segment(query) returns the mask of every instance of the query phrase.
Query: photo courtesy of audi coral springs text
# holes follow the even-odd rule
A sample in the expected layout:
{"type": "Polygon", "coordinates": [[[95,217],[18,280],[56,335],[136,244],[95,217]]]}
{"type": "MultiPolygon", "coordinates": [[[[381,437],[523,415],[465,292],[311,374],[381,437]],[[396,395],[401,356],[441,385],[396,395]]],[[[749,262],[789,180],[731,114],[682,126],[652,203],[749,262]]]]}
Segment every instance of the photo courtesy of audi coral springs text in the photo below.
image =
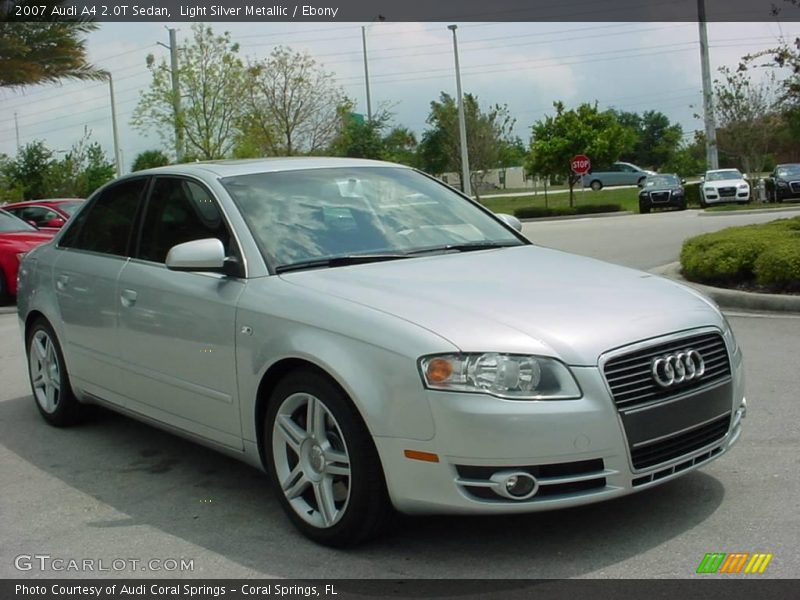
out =
{"type": "Polygon", "coordinates": [[[517,219],[493,213],[432,177],[403,166],[368,160],[304,158],[212,162],[163,167],[125,176],[96,191],[52,241],[27,253],[19,270],[18,306],[35,403],[47,423],[62,427],[81,419],[85,403],[101,404],[224,451],[265,470],[288,517],[308,537],[328,545],[357,544],[383,531],[393,512],[488,514],[519,513],[583,505],[647,489],[693,470],[725,453],[738,439],[745,410],[742,356],[728,322],[713,303],[693,290],[660,277],[537,246],[523,236],[517,219]]]}

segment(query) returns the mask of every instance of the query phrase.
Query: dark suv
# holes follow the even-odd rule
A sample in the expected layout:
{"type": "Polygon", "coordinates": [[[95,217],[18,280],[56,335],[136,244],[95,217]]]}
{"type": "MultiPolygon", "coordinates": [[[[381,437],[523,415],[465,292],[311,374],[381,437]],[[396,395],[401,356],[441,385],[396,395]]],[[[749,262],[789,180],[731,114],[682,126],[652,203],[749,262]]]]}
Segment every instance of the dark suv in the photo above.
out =
{"type": "Polygon", "coordinates": [[[683,185],[685,181],[681,179],[675,174],[658,174],[647,176],[642,185],[639,194],[639,213],[648,213],[654,208],[661,208],[672,207],[683,211],[686,207],[686,198],[683,185]]]}
{"type": "Polygon", "coordinates": [[[800,163],[794,163],[790,164],[783,164],[777,165],[771,175],[772,201],[781,202],[785,199],[800,198],[800,163]]]}

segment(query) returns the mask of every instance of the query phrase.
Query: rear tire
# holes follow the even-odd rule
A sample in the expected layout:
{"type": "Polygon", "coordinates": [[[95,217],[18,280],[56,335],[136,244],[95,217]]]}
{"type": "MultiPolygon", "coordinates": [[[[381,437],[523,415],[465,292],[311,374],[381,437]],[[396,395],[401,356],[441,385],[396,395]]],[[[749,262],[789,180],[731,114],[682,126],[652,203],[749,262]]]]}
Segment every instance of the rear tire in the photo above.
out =
{"type": "Polygon", "coordinates": [[[49,323],[43,319],[39,319],[31,327],[27,334],[26,345],[28,356],[28,369],[32,392],[37,407],[44,420],[52,426],[65,427],[80,422],[86,416],[86,407],[79,402],[72,391],[62,352],[55,333],[49,323]]]}
{"type": "Polygon", "coordinates": [[[323,374],[311,369],[300,369],[290,373],[280,381],[271,395],[263,426],[264,453],[270,478],[284,511],[298,530],[315,542],[334,547],[344,547],[360,544],[384,532],[393,511],[389,500],[382,468],[374,443],[366,427],[347,396],[338,386],[323,374]]]}

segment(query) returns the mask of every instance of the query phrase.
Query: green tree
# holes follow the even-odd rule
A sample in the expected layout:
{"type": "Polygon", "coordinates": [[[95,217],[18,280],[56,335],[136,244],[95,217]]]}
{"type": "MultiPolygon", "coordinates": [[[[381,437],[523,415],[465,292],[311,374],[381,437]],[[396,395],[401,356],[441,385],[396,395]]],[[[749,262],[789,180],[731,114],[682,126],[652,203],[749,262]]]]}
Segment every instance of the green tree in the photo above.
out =
{"type": "Polygon", "coordinates": [[[48,197],[49,185],[52,170],[55,163],[52,151],[41,141],[34,141],[22,147],[14,159],[7,161],[4,169],[6,178],[13,186],[21,191],[23,199],[28,200],[48,197]]]}
{"type": "Polygon", "coordinates": [[[630,112],[612,110],[618,121],[622,125],[631,129],[635,137],[631,150],[623,154],[619,158],[647,168],[659,168],[670,161],[680,146],[683,134],[682,126],[671,123],[668,117],[659,111],[645,111],[642,115],[630,112]]]}
{"type": "Polygon", "coordinates": [[[673,172],[683,177],[695,176],[704,173],[707,167],[705,148],[705,136],[703,132],[697,130],[692,141],[682,145],[675,151],[670,159],[662,165],[662,172],[673,172]]]}
{"type": "Polygon", "coordinates": [[[51,15],[54,8],[62,8],[72,3],[67,0],[6,0],[0,4],[0,87],[18,87],[55,82],[65,79],[100,79],[106,77],[105,72],[95,67],[87,61],[84,35],[97,29],[97,24],[80,18],[50,17],[36,21],[26,21],[16,15],[16,6],[44,7],[45,15],[51,15]]]}
{"type": "Polygon", "coordinates": [[[635,139],[631,129],[620,124],[613,111],[599,111],[596,104],[583,103],[575,109],[567,110],[561,101],[553,103],[557,114],[553,116],[547,116],[533,125],[529,156],[526,165],[529,173],[550,178],[559,177],[569,182],[570,196],[570,206],[574,205],[573,185],[580,179],[571,172],[571,158],[578,154],[588,155],[594,165],[613,162],[621,155],[632,148],[635,139]]]}
{"type": "Polygon", "coordinates": [[[87,197],[98,188],[115,177],[115,166],[109,160],[99,143],[91,141],[91,132],[87,130],[82,138],[72,146],[62,159],[53,161],[46,179],[47,196],[76,197],[87,197]]]}
{"type": "Polygon", "coordinates": [[[21,187],[15,180],[14,182],[9,174],[11,167],[11,160],[6,154],[0,154],[0,204],[2,204],[19,201],[23,199],[23,192],[21,187]]]}
{"type": "Polygon", "coordinates": [[[244,142],[255,148],[263,156],[289,156],[301,154],[316,154],[329,147],[339,132],[341,125],[341,112],[351,105],[344,93],[337,85],[333,74],[324,70],[309,54],[296,52],[287,47],[276,47],[267,59],[251,63],[247,69],[244,90],[241,100],[244,110],[240,126],[243,132],[244,142]]]}
{"type": "MultiPolygon", "coordinates": [[[[178,74],[182,109],[176,122],[185,142],[184,161],[193,158],[204,160],[224,158],[232,152],[236,134],[236,125],[241,113],[244,67],[238,56],[239,46],[232,42],[228,32],[216,36],[210,27],[200,24],[193,24],[191,42],[183,44],[178,51],[178,74]]],[[[164,142],[172,149],[175,145],[175,120],[170,66],[162,59],[158,64],[152,54],[147,56],[147,65],[152,77],[150,88],[142,94],[131,121],[133,126],[143,132],[155,129],[164,142]]]]}
{"type": "Polygon", "coordinates": [[[718,127],[718,146],[721,153],[738,159],[746,173],[753,173],[761,170],[770,149],[774,129],[779,119],[778,104],[774,74],[773,72],[760,83],[754,83],[746,70],[733,71],[725,66],[719,69],[721,77],[714,82],[715,99],[714,109],[718,127]]]}
{"type": "MultiPolygon", "coordinates": [[[[467,146],[470,168],[470,176],[474,194],[479,197],[479,190],[488,170],[499,167],[504,146],[511,143],[510,133],[514,125],[514,121],[505,105],[494,105],[483,111],[480,107],[477,96],[464,94],[464,108],[467,138],[467,146]]],[[[447,93],[442,92],[439,101],[431,101],[431,110],[427,120],[429,127],[423,134],[419,150],[420,161],[423,169],[434,174],[440,174],[448,171],[457,172],[463,190],[464,184],[461,171],[461,152],[457,101],[447,93]]]]}
{"type": "Polygon", "coordinates": [[[390,115],[385,112],[380,112],[371,119],[367,119],[362,115],[351,112],[349,105],[340,108],[341,127],[338,133],[331,143],[329,150],[331,155],[355,158],[383,159],[384,147],[382,133],[387,125],[390,115]]]}
{"type": "Polygon", "coordinates": [[[401,126],[395,126],[383,137],[383,150],[381,158],[388,161],[416,167],[418,163],[418,159],[417,155],[418,145],[415,134],[408,128],[401,126]]]}
{"type": "Polygon", "coordinates": [[[168,165],[170,161],[168,156],[163,152],[159,150],[148,150],[140,153],[136,156],[132,165],[132,171],[138,171],[151,168],[168,165]]]}

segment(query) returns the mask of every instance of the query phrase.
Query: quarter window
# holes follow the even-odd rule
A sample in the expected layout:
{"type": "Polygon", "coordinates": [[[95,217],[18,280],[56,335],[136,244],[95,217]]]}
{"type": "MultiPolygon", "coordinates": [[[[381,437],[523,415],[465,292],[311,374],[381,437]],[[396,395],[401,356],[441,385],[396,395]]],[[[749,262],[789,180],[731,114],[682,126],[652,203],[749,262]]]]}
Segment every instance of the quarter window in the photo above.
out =
{"type": "Polygon", "coordinates": [[[148,180],[144,177],[122,181],[107,188],[69,224],[69,228],[61,239],[59,246],[128,257],[138,207],[148,180]]]}
{"type": "Polygon", "coordinates": [[[144,220],[138,257],[143,259],[163,263],[169,250],[175,245],[199,239],[212,238],[220,239],[225,247],[227,254],[231,254],[230,243],[230,236],[216,201],[204,187],[188,179],[161,177],[156,180],[151,193],[144,220]]]}

